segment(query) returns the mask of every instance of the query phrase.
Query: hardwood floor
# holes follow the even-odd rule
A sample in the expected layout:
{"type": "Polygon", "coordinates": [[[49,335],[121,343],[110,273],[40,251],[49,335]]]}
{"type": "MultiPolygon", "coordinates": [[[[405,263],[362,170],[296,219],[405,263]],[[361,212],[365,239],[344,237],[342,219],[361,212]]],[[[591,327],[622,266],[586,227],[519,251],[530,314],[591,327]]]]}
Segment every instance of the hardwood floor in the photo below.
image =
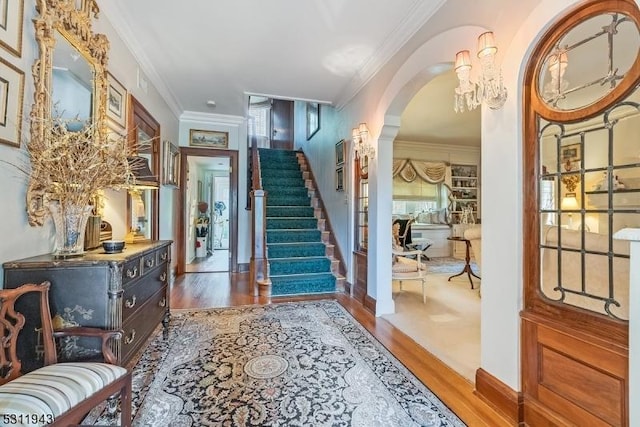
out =
{"type": "Polygon", "coordinates": [[[334,298],[383,345],[419,379],[428,387],[469,426],[503,427],[511,425],[487,404],[475,395],[473,385],[453,370],[449,368],[403,333],[385,320],[374,316],[346,294],[325,295],[316,297],[272,298],[254,297],[249,285],[247,274],[213,273],[193,273],[183,275],[177,278],[171,287],[170,305],[172,309],[227,307],[251,304],[260,304],[317,299],[334,298]]]}

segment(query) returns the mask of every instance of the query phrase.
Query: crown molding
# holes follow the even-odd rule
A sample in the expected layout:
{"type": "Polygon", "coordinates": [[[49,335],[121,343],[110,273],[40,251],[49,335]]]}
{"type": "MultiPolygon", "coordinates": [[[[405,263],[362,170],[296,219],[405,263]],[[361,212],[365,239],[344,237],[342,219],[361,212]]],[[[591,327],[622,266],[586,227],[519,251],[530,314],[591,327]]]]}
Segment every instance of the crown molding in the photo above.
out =
{"type": "Polygon", "coordinates": [[[432,1],[416,0],[414,4],[405,17],[393,31],[391,31],[390,35],[379,47],[371,57],[341,92],[343,94],[336,100],[335,105],[337,109],[341,109],[362,90],[365,86],[415,33],[425,24],[447,0],[442,0],[432,1]]]}
{"type": "Polygon", "coordinates": [[[437,143],[414,141],[409,141],[396,139],[394,142],[394,147],[413,150],[422,150],[426,149],[460,153],[480,153],[480,146],[465,146],[461,145],[437,143]]]}
{"type": "Polygon", "coordinates": [[[229,115],[210,113],[205,113],[194,111],[184,111],[179,117],[181,122],[184,121],[197,122],[209,124],[236,126],[242,125],[246,120],[244,116],[229,115]]]}
{"type": "Polygon", "coordinates": [[[165,82],[146,55],[144,50],[134,35],[131,27],[126,19],[121,6],[113,2],[105,2],[100,5],[100,11],[103,12],[118,35],[131,52],[138,63],[140,68],[151,81],[153,85],[159,94],[167,104],[170,110],[174,113],[175,117],[180,117],[184,109],[178,99],[165,82]]]}

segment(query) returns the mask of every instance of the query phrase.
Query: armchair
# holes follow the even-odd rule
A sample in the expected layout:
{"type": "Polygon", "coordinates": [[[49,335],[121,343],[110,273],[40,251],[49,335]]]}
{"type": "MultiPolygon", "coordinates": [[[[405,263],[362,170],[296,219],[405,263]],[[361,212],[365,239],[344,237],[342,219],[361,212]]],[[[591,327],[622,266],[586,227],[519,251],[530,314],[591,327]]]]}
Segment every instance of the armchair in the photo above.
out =
{"type": "Polygon", "coordinates": [[[411,225],[415,220],[411,218],[409,219],[395,219],[393,222],[393,226],[394,239],[399,245],[408,250],[413,249],[409,246],[412,242],[411,229],[411,225]]]}
{"type": "Polygon", "coordinates": [[[122,331],[106,331],[93,328],[77,327],[53,331],[48,299],[49,281],[38,284],[25,284],[15,289],[0,289],[0,405],[0,413],[9,420],[7,424],[37,426],[47,425],[62,426],[77,425],[89,411],[100,403],[119,393],[121,401],[121,426],[131,426],[131,374],[129,370],[115,365],[117,359],[107,344],[111,338],[122,338],[122,331]],[[21,362],[17,355],[17,346],[18,336],[25,323],[24,315],[15,311],[15,303],[21,296],[31,292],[39,293],[40,314],[42,325],[42,341],[44,349],[44,367],[22,375],[21,370],[21,362]],[[101,338],[104,358],[107,363],[89,362],[74,362],[58,363],[54,338],[66,336],[91,336],[101,338]]]}

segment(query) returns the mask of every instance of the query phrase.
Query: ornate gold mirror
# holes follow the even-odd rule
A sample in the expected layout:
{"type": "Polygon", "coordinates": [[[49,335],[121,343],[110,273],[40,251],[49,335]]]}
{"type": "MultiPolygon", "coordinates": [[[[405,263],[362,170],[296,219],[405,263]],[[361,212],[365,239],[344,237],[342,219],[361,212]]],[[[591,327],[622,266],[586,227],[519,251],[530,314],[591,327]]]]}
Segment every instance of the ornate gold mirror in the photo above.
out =
{"type": "MultiPolygon", "coordinates": [[[[32,141],[41,141],[45,136],[46,129],[45,122],[51,119],[53,114],[67,120],[76,118],[83,123],[93,123],[99,139],[104,140],[107,134],[106,119],[107,66],[109,43],[105,35],[92,33],[92,19],[97,17],[99,10],[95,0],[36,0],[36,6],[39,16],[34,19],[36,40],[41,54],[32,67],[35,88],[34,99],[30,116],[31,122],[30,137],[32,141]]],[[[39,170],[32,170],[27,192],[27,209],[29,223],[34,226],[43,225],[47,212],[48,195],[45,189],[39,187],[34,176],[38,176],[39,170]]]]}

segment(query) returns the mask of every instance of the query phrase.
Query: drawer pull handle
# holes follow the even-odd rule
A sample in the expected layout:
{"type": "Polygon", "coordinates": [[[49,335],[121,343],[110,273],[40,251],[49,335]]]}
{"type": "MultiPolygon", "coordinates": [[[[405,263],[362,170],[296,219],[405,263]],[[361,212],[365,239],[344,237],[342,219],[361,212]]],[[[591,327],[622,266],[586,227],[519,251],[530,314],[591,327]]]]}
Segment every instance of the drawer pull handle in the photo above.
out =
{"type": "Polygon", "coordinates": [[[136,334],[136,330],[134,329],[132,329],[130,334],[126,337],[124,339],[124,344],[126,345],[130,344],[134,341],[136,334]]]}
{"type": "Polygon", "coordinates": [[[128,308],[133,308],[136,304],[136,295],[133,295],[131,300],[126,300],[125,303],[125,307],[128,308]]]}
{"type": "Polygon", "coordinates": [[[133,269],[128,269],[126,274],[128,278],[132,278],[136,277],[138,272],[138,268],[137,267],[133,267],[133,269]]]}
{"type": "Polygon", "coordinates": [[[154,259],[152,258],[150,258],[145,261],[145,265],[149,268],[153,267],[154,265],[154,259]]]}
{"type": "Polygon", "coordinates": [[[166,297],[163,297],[162,300],[159,301],[158,306],[161,307],[165,307],[166,305],[166,297]]]}
{"type": "Polygon", "coordinates": [[[167,260],[168,254],[167,252],[162,252],[164,253],[161,253],[160,257],[162,261],[163,261],[167,260]]]}
{"type": "Polygon", "coordinates": [[[160,281],[165,283],[167,276],[166,272],[163,272],[160,277],[160,281]]]}

